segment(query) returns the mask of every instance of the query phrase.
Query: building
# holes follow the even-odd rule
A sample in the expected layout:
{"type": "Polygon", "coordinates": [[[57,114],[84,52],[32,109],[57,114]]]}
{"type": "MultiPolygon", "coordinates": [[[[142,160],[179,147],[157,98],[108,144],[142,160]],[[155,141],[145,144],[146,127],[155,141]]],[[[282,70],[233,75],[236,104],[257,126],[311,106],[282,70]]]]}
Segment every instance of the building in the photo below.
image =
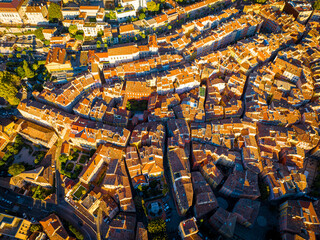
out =
{"type": "Polygon", "coordinates": [[[205,216],[206,214],[215,209],[219,207],[218,202],[211,188],[204,178],[201,174],[200,172],[196,171],[191,173],[193,189],[195,196],[194,213],[195,217],[199,219],[205,216]]]}
{"type": "Polygon", "coordinates": [[[137,225],[136,233],[136,237],[135,240],[148,240],[148,232],[146,228],[144,226],[142,222],[138,222],[137,225]]]}
{"type": "Polygon", "coordinates": [[[37,92],[33,92],[34,97],[39,101],[44,103],[48,103],[52,105],[60,108],[67,112],[71,112],[73,107],[83,95],[87,92],[91,91],[96,88],[101,87],[101,81],[100,77],[98,73],[92,73],[79,76],[73,80],[66,83],[61,86],[55,85],[50,85],[49,87],[45,87],[41,93],[37,92]]]}
{"type": "Polygon", "coordinates": [[[125,147],[129,140],[130,132],[127,128],[115,127],[111,126],[97,122],[93,122],[88,120],[80,119],[72,123],[69,137],[69,141],[73,144],[77,146],[81,147],[85,149],[90,149],[97,148],[101,144],[106,143],[110,143],[117,146],[125,147]]]}
{"type": "Polygon", "coordinates": [[[43,166],[35,169],[23,172],[15,176],[11,177],[10,182],[10,187],[13,189],[18,188],[22,188],[26,185],[24,184],[29,184],[41,186],[46,188],[50,188],[53,187],[54,179],[54,175],[53,170],[51,166],[44,168],[43,166]]]}
{"type": "Polygon", "coordinates": [[[19,239],[26,240],[28,236],[29,230],[30,227],[32,223],[28,220],[9,215],[0,213],[0,239],[2,237],[1,236],[8,237],[16,239],[19,239]]]}
{"type": "Polygon", "coordinates": [[[57,29],[55,28],[47,28],[49,29],[44,29],[42,30],[44,37],[46,40],[50,40],[53,36],[57,29]]]}
{"type": "Polygon", "coordinates": [[[233,212],[237,217],[237,222],[247,227],[252,227],[254,224],[259,213],[260,203],[261,202],[250,200],[252,199],[245,199],[241,198],[236,204],[233,210],[233,212]]]}
{"type": "Polygon", "coordinates": [[[139,48],[134,44],[132,45],[123,46],[110,48],[108,50],[108,56],[109,64],[112,66],[118,65],[120,63],[128,62],[136,60],[140,59],[139,58],[139,48]]]}
{"type": "Polygon", "coordinates": [[[289,14],[292,14],[298,22],[305,24],[313,12],[312,4],[307,1],[297,1],[293,0],[295,1],[287,1],[285,2],[284,11],[289,14]]]}
{"type": "Polygon", "coordinates": [[[99,216],[98,215],[98,211],[101,210],[106,219],[113,219],[119,211],[119,208],[117,204],[113,199],[111,196],[107,195],[102,196],[101,189],[97,188],[96,188],[89,192],[89,193],[85,199],[81,201],[81,205],[85,207],[88,212],[95,217],[99,216]]]}
{"type": "Polygon", "coordinates": [[[45,147],[50,148],[54,145],[53,144],[57,141],[58,137],[55,132],[51,129],[41,126],[26,120],[22,120],[20,119],[17,123],[17,130],[21,136],[22,136],[35,144],[39,144],[45,147]]]}
{"type": "Polygon", "coordinates": [[[196,223],[196,219],[194,217],[180,222],[178,229],[179,229],[179,233],[182,239],[194,239],[192,238],[195,234],[196,236],[198,232],[199,231],[196,223]]]}
{"type": "Polygon", "coordinates": [[[48,71],[48,72],[52,73],[54,72],[58,72],[70,70],[74,69],[72,68],[70,60],[67,60],[67,54],[66,50],[58,47],[57,47],[50,50],[47,56],[46,63],[46,65],[45,65],[48,71]]]}
{"type": "Polygon", "coordinates": [[[233,213],[231,213],[224,209],[220,207],[219,207],[217,211],[210,217],[209,222],[217,231],[225,237],[230,238],[232,238],[235,230],[237,216],[233,213]]]}
{"type": "Polygon", "coordinates": [[[173,183],[174,198],[177,206],[178,206],[177,210],[179,215],[185,215],[188,210],[192,205],[193,201],[193,190],[190,171],[189,160],[186,154],[184,149],[181,147],[177,147],[172,149],[169,149],[168,153],[168,157],[169,165],[171,176],[173,183]]]}
{"type": "Polygon", "coordinates": [[[112,147],[108,145],[101,144],[98,148],[95,153],[92,157],[90,161],[84,169],[79,177],[80,181],[86,184],[88,184],[93,181],[98,174],[101,170],[103,165],[107,165],[111,161],[115,159],[122,159],[124,155],[124,152],[119,148],[112,147]]]}
{"type": "Polygon", "coordinates": [[[13,0],[11,1],[4,1],[0,2],[0,22],[3,24],[9,24],[7,25],[14,24],[23,24],[23,10],[21,7],[24,1],[22,0],[13,0]]]}
{"type": "Polygon", "coordinates": [[[25,99],[26,100],[21,101],[18,107],[19,112],[21,113],[24,118],[29,120],[37,124],[39,124],[45,127],[54,129],[59,136],[63,138],[67,132],[71,128],[71,124],[79,118],[78,116],[71,114],[67,113],[63,111],[48,105],[43,104],[39,102],[25,99]]]}
{"type": "Polygon", "coordinates": [[[35,25],[40,26],[45,25],[49,23],[48,16],[48,10],[46,6],[27,6],[25,13],[26,18],[27,18],[26,22],[31,25],[35,25]]]}
{"type": "Polygon", "coordinates": [[[136,29],[134,25],[132,24],[127,24],[119,26],[119,33],[123,41],[130,41],[134,40],[134,39],[139,32],[139,29],[136,29]]]}
{"type": "Polygon", "coordinates": [[[15,122],[7,118],[0,118],[0,131],[6,134],[7,137],[10,137],[16,132],[15,127],[15,122]]]}
{"type": "Polygon", "coordinates": [[[67,232],[61,222],[59,218],[55,213],[51,214],[47,217],[39,221],[45,233],[46,233],[50,240],[75,240],[75,238],[69,236],[67,232]]]}
{"type": "Polygon", "coordinates": [[[120,0],[119,3],[121,6],[126,7],[127,5],[131,6],[129,5],[133,6],[133,7],[136,11],[141,9],[142,8],[146,8],[147,6],[147,2],[149,2],[149,0],[120,0]]]}
{"type": "Polygon", "coordinates": [[[291,239],[294,237],[308,239],[315,239],[315,235],[319,235],[320,231],[320,223],[317,215],[313,206],[312,202],[293,200],[288,200],[280,205],[279,209],[280,211],[280,231],[282,234],[283,239],[291,239]]]}
{"type": "Polygon", "coordinates": [[[107,227],[107,233],[105,237],[106,239],[115,240],[120,240],[118,239],[127,240],[133,240],[135,235],[135,233],[136,217],[131,215],[126,215],[122,213],[121,213],[111,221],[111,222],[107,227]]]}

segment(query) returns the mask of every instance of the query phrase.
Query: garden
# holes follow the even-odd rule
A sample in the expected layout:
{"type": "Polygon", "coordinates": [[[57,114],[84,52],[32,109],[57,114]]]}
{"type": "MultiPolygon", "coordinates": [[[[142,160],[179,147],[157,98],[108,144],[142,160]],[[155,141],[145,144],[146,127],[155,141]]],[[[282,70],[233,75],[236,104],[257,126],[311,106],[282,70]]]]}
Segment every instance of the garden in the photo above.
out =
{"type": "Polygon", "coordinates": [[[59,156],[59,158],[61,166],[61,173],[72,179],[77,179],[83,168],[83,167],[89,159],[90,157],[87,155],[81,152],[79,152],[79,150],[75,148],[73,148],[70,153],[69,155],[63,154],[59,156]]]}
{"type": "Polygon", "coordinates": [[[149,184],[150,185],[146,186],[139,185],[137,189],[140,191],[140,196],[141,196],[145,199],[151,199],[165,196],[169,190],[164,178],[160,178],[162,179],[156,179],[150,180],[149,184]]]}
{"type": "Polygon", "coordinates": [[[32,198],[36,199],[43,200],[48,196],[53,193],[53,189],[47,189],[40,186],[31,186],[30,189],[30,193],[31,191],[32,198]]]}
{"type": "Polygon", "coordinates": [[[0,161],[0,169],[5,177],[6,173],[14,176],[24,171],[34,169],[34,165],[40,164],[47,152],[40,148],[38,148],[40,150],[34,150],[38,147],[32,145],[32,143],[21,136],[17,135],[14,142],[12,144],[8,144],[4,150],[5,153],[3,157],[0,161]]]}
{"type": "Polygon", "coordinates": [[[80,184],[76,191],[72,194],[74,198],[77,198],[75,199],[79,200],[83,197],[81,196],[84,196],[86,192],[86,188],[81,185],[80,184]]]}

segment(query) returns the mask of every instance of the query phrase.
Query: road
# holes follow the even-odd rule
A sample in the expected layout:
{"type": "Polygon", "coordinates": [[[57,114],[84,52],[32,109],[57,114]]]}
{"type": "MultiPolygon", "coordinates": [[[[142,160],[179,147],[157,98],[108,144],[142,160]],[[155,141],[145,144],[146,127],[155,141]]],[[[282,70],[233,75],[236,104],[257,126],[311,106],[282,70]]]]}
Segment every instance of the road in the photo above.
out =
{"type": "Polygon", "coordinates": [[[55,212],[63,219],[67,221],[77,228],[85,237],[85,239],[94,240],[96,239],[96,230],[94,225],[89,221],[76,209],[68,203],[62,199],[59,204],[48,203],[40,200],[36,200],[32,198],[27,196],[21,195],[10,190],[0,187],[0,211],[9,210],[7,211],[15,212],[17,216],[21,217],[24,212],[30,218],[34,217],[38,221],[44,218],[50,214],[50,213],[55,212]],[[81,226],[78,224],[81,223],[81,226]]]}

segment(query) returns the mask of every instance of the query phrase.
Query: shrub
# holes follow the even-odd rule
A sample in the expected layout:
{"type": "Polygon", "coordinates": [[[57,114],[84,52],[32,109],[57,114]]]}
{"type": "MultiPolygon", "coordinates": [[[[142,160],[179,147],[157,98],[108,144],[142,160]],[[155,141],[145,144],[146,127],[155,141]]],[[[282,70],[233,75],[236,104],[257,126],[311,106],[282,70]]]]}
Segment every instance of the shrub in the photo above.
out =
{"type": "Polygon", "coordinates": [[[13,164],[9,167],[8,172],[8,173],[14,176],[20,174],[20,173],[25,171],[25,169],[24,165],[20,164],[13,164]]]}
{"type": "Polygon", "coordinates": [[[65,167],[66,171],[72,172],[71,171],[73,170],[74,164],[70,162],[66,165],[66,169],[65,167]]]}

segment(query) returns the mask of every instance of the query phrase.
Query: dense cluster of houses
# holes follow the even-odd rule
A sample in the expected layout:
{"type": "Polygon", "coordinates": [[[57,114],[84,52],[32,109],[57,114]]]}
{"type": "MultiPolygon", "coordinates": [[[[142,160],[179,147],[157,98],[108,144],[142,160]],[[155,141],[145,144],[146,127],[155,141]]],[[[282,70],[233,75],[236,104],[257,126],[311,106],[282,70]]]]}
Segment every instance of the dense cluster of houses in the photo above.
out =
{"type": "MultiPolygon", "coordinates": [[[[283,239],[313,239],[320,234],[319,203],[305,200],[292,200],[309,194],[311,174],[306,168],[309,157],[320,157],[319,115],[320,69],[320,13],[311,9],[310,4],[293,1],[286,2],[270,1],[266,4],[246,5],[242,12],[233,7],[201,18],[199,15],[220,4],[220,0],[205,0],[183,7],[169,1],[172,7],[151,18],[121,25],[116,30],[104,21],[105,9],[94,6],[82,6],[76,9],[62,8],[63,26],[75,25],[88,36],[95,36],[102,31],[105,38],[118,44],[119,38],[129,43],[114,46],[102,51],[82,48],[77,59],[67,46],[72,40],[69,34],[50,38],[51,48],[48,53],[45,67],[54,76],[60,76],[45,84],[42,92],[32,91],[32,98],[21,101],[17,108],[22,116],[18,121],[1,121],[0,142],[0,151],[18,134],[26,139],[54,151],[57,147],[56,142],[64,141],[61,152],[66,155],[66,146],[94,153],[81,172],[78,179],[63,178],[66,196],[80,209],[88,213],[92,219],[96,220],[102,215],[108,222],[105,239],[147,239],[147,231],[141,222],[136,224],[137,203],[133,196],[145,197],[148,187],[154,183],[162,191],[169,183],[171,194],[179,216],[184,217],[194,213],[194,217],[183,220],[178,227],[182,239],[201,239],[197,221],[206,218],[209,225],[224,237],[233,238],[237,224],[249,228],[255,226],[264,193],[261,185],[268,190],[268,200],[279,205],[279,229],[283,239]],[[178,28],[165,35],[157,34],[157,30],[166,28],[176,20],[191,18],[197,19],[187,21],[178,28]],[[144,44],[133,43],[134,38],[147,29],[149,33],[144,44]],[[132,111],[130,103],[147,101],[146,110],[132,111]],[[221,204],[221,198],[236,200],[234,206],[228,208],[221,204]],[[97,22],[90,22],[89,18],[96,18],[97,22]]],[[[14,0],[10,3],[1,2],[0,22],[15,23],[27,22],[32,25],[42,25],[47,23],[47,6],[24,6],[22,1],[14,0]]],[[[27,184],[51,188],[53,183],[54,166],[46,167],[41,166],[31,171],[25,171],[10,179],[11,188],[21,188],[27,184]]],[[[39,222],[49,238],[70,239],[57,215],[53,214],[39,222]]],[[[125,10],[115,13],[120,23],[146,5],[147,1],[119,1],[125,10]]],[[[0,216],[0,235],[3,223],[9,218],[0,216]]]]}

